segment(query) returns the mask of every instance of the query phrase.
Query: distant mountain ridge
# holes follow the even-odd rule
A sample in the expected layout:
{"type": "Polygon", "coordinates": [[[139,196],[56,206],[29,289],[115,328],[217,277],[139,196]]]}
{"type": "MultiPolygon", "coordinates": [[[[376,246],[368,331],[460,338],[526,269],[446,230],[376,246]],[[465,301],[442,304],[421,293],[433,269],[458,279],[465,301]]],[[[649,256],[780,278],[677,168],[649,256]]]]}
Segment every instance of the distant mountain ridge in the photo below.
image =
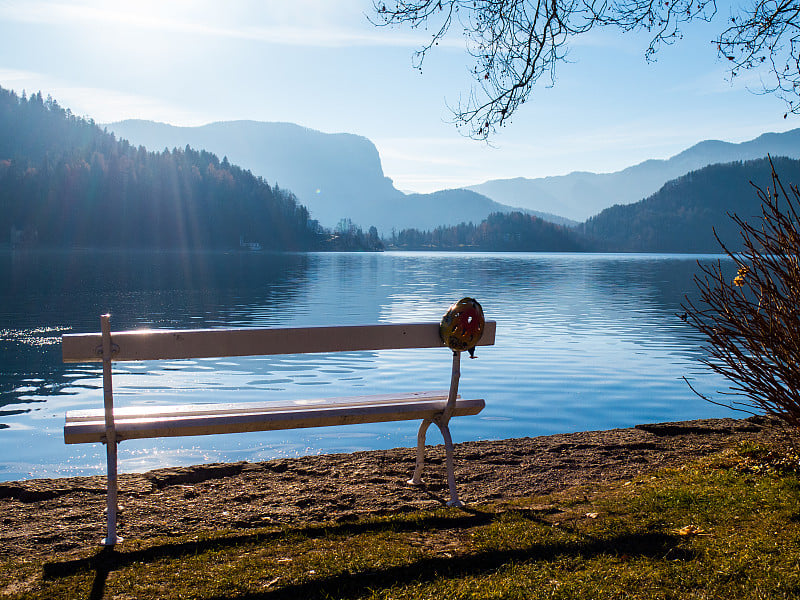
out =
{"type": "MultiPolygon", "coordinates": [[[[761,218],[761,204],[753,185],[765,189],[772,186],[771,165],[768,158],[710,165],[688,173],[665,184],[658,192],[636,203],[610,207],[578,226],[576,231],[585,236],[585,246],[595,251],[630,252],[654,252],[717,253],[721,248],[714,235],[714,231],[732,252],[743,249],[740,231],[730,215],[735,214],[747,221],[755,221],[761,218]]],[[[784,186],[800,183],[800,160],[779,157],[771,159],[775,170],[784,186]]]]}
{"type": "MultiPolygon", "coordinates": [[[[332,227],[345,217],[364,228],[374,225],[384,234],[407,227],[428,228],[464,222],[479,222],[493,212],[508,212],[515,210],[469,190],[445,190],[431,194],[405,194],[394,187],[392,180],[384,175],[378,150],[366,137],[345,133],[325,133],[290,123],[243,121],[218,122],[196,127],[182,127],[142,120],[128,120],[105,125],[108,130],[136,145],[141,145],[150,150],[189,146],[206,150],[228,158],[231,162],[251,171],[274,185],[288,189],[310,210],[311,216],[325,226],[332,227]]],[[[550,219],[559,220],[555,215],[549,215],[550,219]]]]}
{"type": "Polygon", "coordinates": [[[564,227],[521,213],[508,213],[492,215],[478,224],[440,227],[430,231],[403,229],[386,241],[389,248],[425,250],[475,250],[486,251],[571,252],[720,253],[722,249],[715,235],[732,251],[742,251],[743,245],[739,228],[730,215],[734,214],[746,221],[754,223],[761,218],[761,204],[754,185],[764,190],[772,186],[772,165],[785,188],[800,181],[800,160],[779,157],[727,163],[716,163],[690,172],[663,185],[658,192],[636,203],[609,207],[576,227],[564,227]]]}
{"type": "Polygon", "coordinates": [[[383,235],[405,228],[429,229],[466,222],[479,223],[491,213],[519,210],[559,224],[577,224],[613,205],[634,203],[655,193],[668,181],[711,164],[762,158],[767,155],[800,158],[800,129],[779,133],[766,133],[750,141],[735,143],[713,140],[703,141],[666,160],[652,159],[614,173],[573,172],[567,175],[532,179],[522,177],[490,181],[462,189],[475,195],[448,189],[430,194],[405,194],[395,188],[391,179],[385,176],[377,148],[366,137],[345,133],[324,133],[295,124],[240,121],[219,122],[197,127],[178,127],[150,121],[131,120],[108,124],[109,130],[137,145],[143,145],[151,150],[189,146],[209,150],[281,187],[290,189],[323,225],[332,227],[345,217],[365,228],[374,224],[383,235]]]}
{"type": "Polygon", "coordinates": [[[530,179],[521,177],[512,179],[492,180],[466,188],[482,194],[500,203],[563,216],[576,221],[583,221],[608,207],[636,202],[657,192],[666,182],[711,164],[764,158],[768,155],[800,158],[800,128],[781,133],[766,133],[752,140],[740,143],[732,143],[716,140],[703,141],[666,160],[651,159],[617,172],[604,174],[574,172],[567,175],[530,179]]]}

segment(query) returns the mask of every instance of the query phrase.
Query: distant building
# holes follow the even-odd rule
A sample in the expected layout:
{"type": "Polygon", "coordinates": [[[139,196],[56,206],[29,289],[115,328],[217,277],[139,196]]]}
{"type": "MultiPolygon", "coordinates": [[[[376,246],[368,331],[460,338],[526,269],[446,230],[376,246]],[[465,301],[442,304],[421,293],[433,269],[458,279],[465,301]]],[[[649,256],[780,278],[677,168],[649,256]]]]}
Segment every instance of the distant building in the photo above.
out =
{"type": "Polygon", "coordinates": [[[258,251],[262,250],[261,244],[257,242],[247,242],[244,240],[244,236],[240,236],[240,248],[243,249],[253,251],[258,251]]]}

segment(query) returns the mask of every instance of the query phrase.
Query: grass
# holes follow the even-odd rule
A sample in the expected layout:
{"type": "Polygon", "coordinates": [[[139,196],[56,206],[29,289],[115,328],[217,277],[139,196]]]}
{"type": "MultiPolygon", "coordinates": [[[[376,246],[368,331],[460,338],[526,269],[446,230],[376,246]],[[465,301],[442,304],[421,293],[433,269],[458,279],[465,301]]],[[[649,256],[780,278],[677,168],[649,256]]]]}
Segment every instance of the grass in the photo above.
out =
{"type": "Polygon", "coordinates": [[[477,599],[724,598],[747,599],[800,598],[800,482],[797,456],[753,445],[744,445],[711,458],[652,474],[634,481],[593,485],[552,496],[515,499],[495,505],[400,514],[329,525],[199,533],[188,537],[128,540],[117,550],[88,549],[81,554],[23,557],[0,562],[0,596],[11,598],[115,598],[426,599],[477,599]]]}

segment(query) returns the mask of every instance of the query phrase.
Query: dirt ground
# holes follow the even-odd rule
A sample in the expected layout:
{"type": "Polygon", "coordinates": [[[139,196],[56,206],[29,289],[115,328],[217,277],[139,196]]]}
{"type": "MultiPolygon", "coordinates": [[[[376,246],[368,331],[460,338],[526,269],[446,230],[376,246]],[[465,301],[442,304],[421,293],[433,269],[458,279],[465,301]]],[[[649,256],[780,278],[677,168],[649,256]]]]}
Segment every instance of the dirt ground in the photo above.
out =
{"type": "MultiPolygon", "coordinates": [[[[408,448],[274,460],[260,463],[237,463],[163,469],[120,476],[120,502],[119,535],[129,538],[178,535],[210,529],[246,529],[271,525],[350,520],[358,517],[441,506],[448,498],[442,446],[429,447],[423,487],[406,485],[414,466],[414,451],[408,448]]],[[[631,428],[496,441],[467,442],[456,446],[456,474],[461,500],[470,505],[554,492],[595,481],[628,480],[640,474],[702,456],[745,440],[769,443],[786,437],[781,425],[762,416],[743,420],[721,419],[647,425],[631,428]]],[[[96,546],[105,534],[105,477],[80,477],[0,483],[0,556],[41,554],[96,546]]]]}

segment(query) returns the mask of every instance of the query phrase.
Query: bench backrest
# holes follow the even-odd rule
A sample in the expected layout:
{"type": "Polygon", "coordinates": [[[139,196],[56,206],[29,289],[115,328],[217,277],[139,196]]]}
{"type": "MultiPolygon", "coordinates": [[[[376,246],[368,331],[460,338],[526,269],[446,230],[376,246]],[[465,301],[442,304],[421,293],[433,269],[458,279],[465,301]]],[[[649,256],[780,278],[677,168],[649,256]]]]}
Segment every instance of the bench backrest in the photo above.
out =
{"type": "MultiPolygon", "coordinates": [[[[112,361],[120,361],[246,356],[399,349],[444,347],[439,332],[439,323],[410,323],[348,326],[281,328],[247,328],[180,330],[136,330],[111,333],[112,361]]],[[[103,362],[102,333],[68,334],[62,337],[63,362],[103,362]]],[[[479,345],[483,346],[495,344],[496,321],[487,321],[479,345]]]]}

